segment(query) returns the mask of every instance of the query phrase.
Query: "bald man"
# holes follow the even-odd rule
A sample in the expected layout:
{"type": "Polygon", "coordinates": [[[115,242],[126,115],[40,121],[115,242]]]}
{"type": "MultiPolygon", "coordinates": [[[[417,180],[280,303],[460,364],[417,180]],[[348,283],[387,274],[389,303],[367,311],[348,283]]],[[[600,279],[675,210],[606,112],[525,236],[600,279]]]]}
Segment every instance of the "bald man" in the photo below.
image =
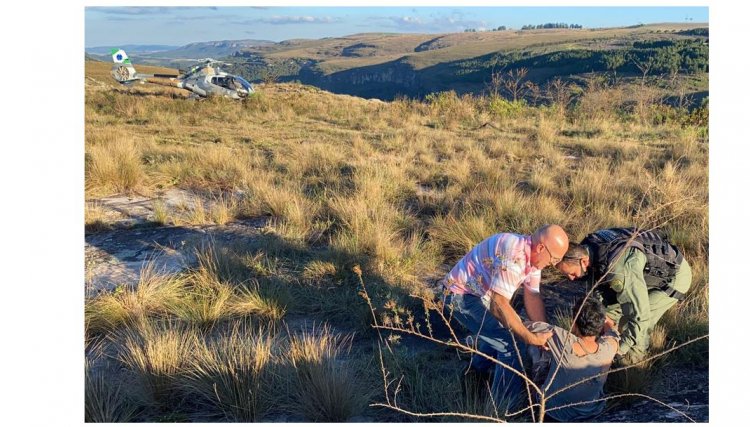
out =
{"type": "MultiPolygon", "coordinates": [[[[544,347],[552,334],[548,332],[533,333],[526,328],[509,301],[522,284],[526,313],[531,321],[546,322],[545,308],[539,290],[542,268],[557,265],[568,249],[568,236],[559,225],[545,225],[537,230],[530,236],[511,233],[500,233],[487,238],[476,246],[456,264],[443,281],[446,292],[446,311],[470,331],[479,351],[520,371],[522,367],[516,345],[523,355],[526,344],[544,347]]],[[[482,356],[474,354],[470,366],[479,373],[487,373],[494,367],[492,392],[498,405],[502,402],[510,407],[523,401],[525,388],[521,379],[518,375],[482,356]]]]}

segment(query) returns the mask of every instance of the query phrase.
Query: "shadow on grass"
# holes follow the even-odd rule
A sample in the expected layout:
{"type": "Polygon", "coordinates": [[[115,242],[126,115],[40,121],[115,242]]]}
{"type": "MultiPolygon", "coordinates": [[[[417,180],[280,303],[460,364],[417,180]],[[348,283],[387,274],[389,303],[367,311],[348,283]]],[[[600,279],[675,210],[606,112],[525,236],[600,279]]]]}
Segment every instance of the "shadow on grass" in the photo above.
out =
{"type": "Polygon", "coordinates": [[[237,221],[223,226],[194,227],[174,226],[113,230],[84,236],[86,243],[112,257],[107,263],[116,264],[137,280],[143,267],[152,262],[156,273],[175,274],[182,270],[196,267],[197,255],[208,248],[213,249],[218,276],[221,280],[238,286],[253,283],[260,296],[274,301],[285,308],[289,320],[294,323],[309,322],[328,322],[336,326],[361,333],[370,333],[371,314],[359,293],[360,285],[351,268],[361,264],[368,283],[372,285],[371,296],[377,308],[381,307],[389,300],[413,310],[415,317],[425,313],[404,288],[390,284],[370,266],[375,264],[373,257],[363,254],[355,254],[320,246],[312,247],[305,242],[288,240],[263,228],[265,220],[256,218],[237,221]],[[331,265],[317,274],[316,265],[331,265]]]}

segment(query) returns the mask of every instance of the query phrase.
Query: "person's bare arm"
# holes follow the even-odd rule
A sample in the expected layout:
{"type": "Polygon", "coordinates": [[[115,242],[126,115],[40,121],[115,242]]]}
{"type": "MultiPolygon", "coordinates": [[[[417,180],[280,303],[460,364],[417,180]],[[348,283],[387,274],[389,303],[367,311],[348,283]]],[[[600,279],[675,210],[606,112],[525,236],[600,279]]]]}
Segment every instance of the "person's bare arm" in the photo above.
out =
{"type": "MultiPolygon", "coordinates": [[[[612,343],[614,349],[614,353],[616,354],[618,350],[619,346],[619,338],[616,338],[611,336],[607,336],[606,339],[612,343]]],[[[614,359],[614,354],[613,357],[614,359]]]]}
{"type": "Polygon", "coordinates": [[[545,308],[543,300],[540,293],[531,292],[525,289],[524,292],[524,303],[527,315],[532,321],[536,321],[547,322],[545,308]]]}
{"type": "Polygon", "coordinates": [[[510,304],[509,299],[500,294],[495,292],[491,292],[490,311],[499,321],[526,342],[527,344],[541,346],[546,348],[546,341],[553,336],[552,332],[548,332],[532,333],[524,326],[520,318],[510,304]]]}
{"type": "Polygon", "coordinates": [[[612,343],[615,354],[619,348],[620,336],[617,330],[617,327],[612,319],[605,315],[605,322],[603,328],[603,332],[604,338],[612,343]]]}

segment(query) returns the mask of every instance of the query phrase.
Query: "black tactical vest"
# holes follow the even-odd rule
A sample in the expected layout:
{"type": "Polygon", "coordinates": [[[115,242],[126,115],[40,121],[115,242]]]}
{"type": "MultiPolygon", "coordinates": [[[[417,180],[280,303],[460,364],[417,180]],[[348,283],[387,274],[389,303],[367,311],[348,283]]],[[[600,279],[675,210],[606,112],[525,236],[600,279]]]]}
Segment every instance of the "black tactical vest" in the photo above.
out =
{"type": "MultiPolygon", "coordinates": [[[[585,237],[581,243],[589,247],[592,272],[592,278],[596,284],[615,261],[623,250],[633,247],[643,252],[647,259],[643,274],[648,290],[662,289],[676,299],[684,299],[683,295],[673,289],[670,285],[683,259],[682,255],[679,250],[658,233],[653,231],[641,231],[634,228],[611,228],[597,231],[585,237]]],[[[611,289],[603,282],[599,287],[606,304],[611,304],[616,297],[611,289]]]]}

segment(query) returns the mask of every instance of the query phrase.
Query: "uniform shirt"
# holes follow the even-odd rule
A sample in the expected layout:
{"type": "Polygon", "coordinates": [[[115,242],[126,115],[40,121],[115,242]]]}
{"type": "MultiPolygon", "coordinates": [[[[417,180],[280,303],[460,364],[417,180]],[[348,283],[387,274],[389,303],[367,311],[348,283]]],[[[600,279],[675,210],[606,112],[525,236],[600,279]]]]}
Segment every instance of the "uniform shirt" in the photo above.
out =
{"type": "Polygon", "coordinates": [[[531,237],[512,233],[499,233],[488,238],[477,245],[454,266],[445,278],[445,285],[451,293],[462,294],[470,294],[481,298],[484,305],[488,308],[491,295],[491,291],[510,299],[518,288],[523,284],[526,292],[539,293],[539,287],[541,276],[541,271],[530,264],[531,242],[531,237]]]}
{"type": "Polygon", "coordinates": [[[594,352],[579,356],[573,352],[572,345],[580,339],[562,328],[541,322],[526,322],[525,325],[533,332],[553,331],[553,336],[547,343],[549,351],[540,350],[537,346],[529,346],[528,351],[534,365],[532,369],[535,376],[541,372],[542,389],[547,390],[545,395],[550,396],[546,403],[547,414],[559,421],[566,422],[588,419],[604,411],[605,401],[594,401],[602,398],[604,394],[603,389],[606,378],[617,349],[618,336],[616,332],[610,330],[597,339],[598,349],[594,352]],[[580,402],[587,403],[571,406],[566,405],[580,402]],[[564,389],[567,385],[571,387],[554,395],[558,391],[564,389]]]}
{"type": "Polygon", "coordinates": [[[628,248],[611,267],[610,271],[600,283],[609,285],[611,289],[617,293],[617,301],[622,311],[621,332],[622,340],[618,354],[626,354],[632,349],[642,353],[648,347],[650,338],[648,329],[651,321],[651,313],[648,289],[643,276],[643,272],[647,262],[646,255],[640,250],[633,248],[628,248]]]}

